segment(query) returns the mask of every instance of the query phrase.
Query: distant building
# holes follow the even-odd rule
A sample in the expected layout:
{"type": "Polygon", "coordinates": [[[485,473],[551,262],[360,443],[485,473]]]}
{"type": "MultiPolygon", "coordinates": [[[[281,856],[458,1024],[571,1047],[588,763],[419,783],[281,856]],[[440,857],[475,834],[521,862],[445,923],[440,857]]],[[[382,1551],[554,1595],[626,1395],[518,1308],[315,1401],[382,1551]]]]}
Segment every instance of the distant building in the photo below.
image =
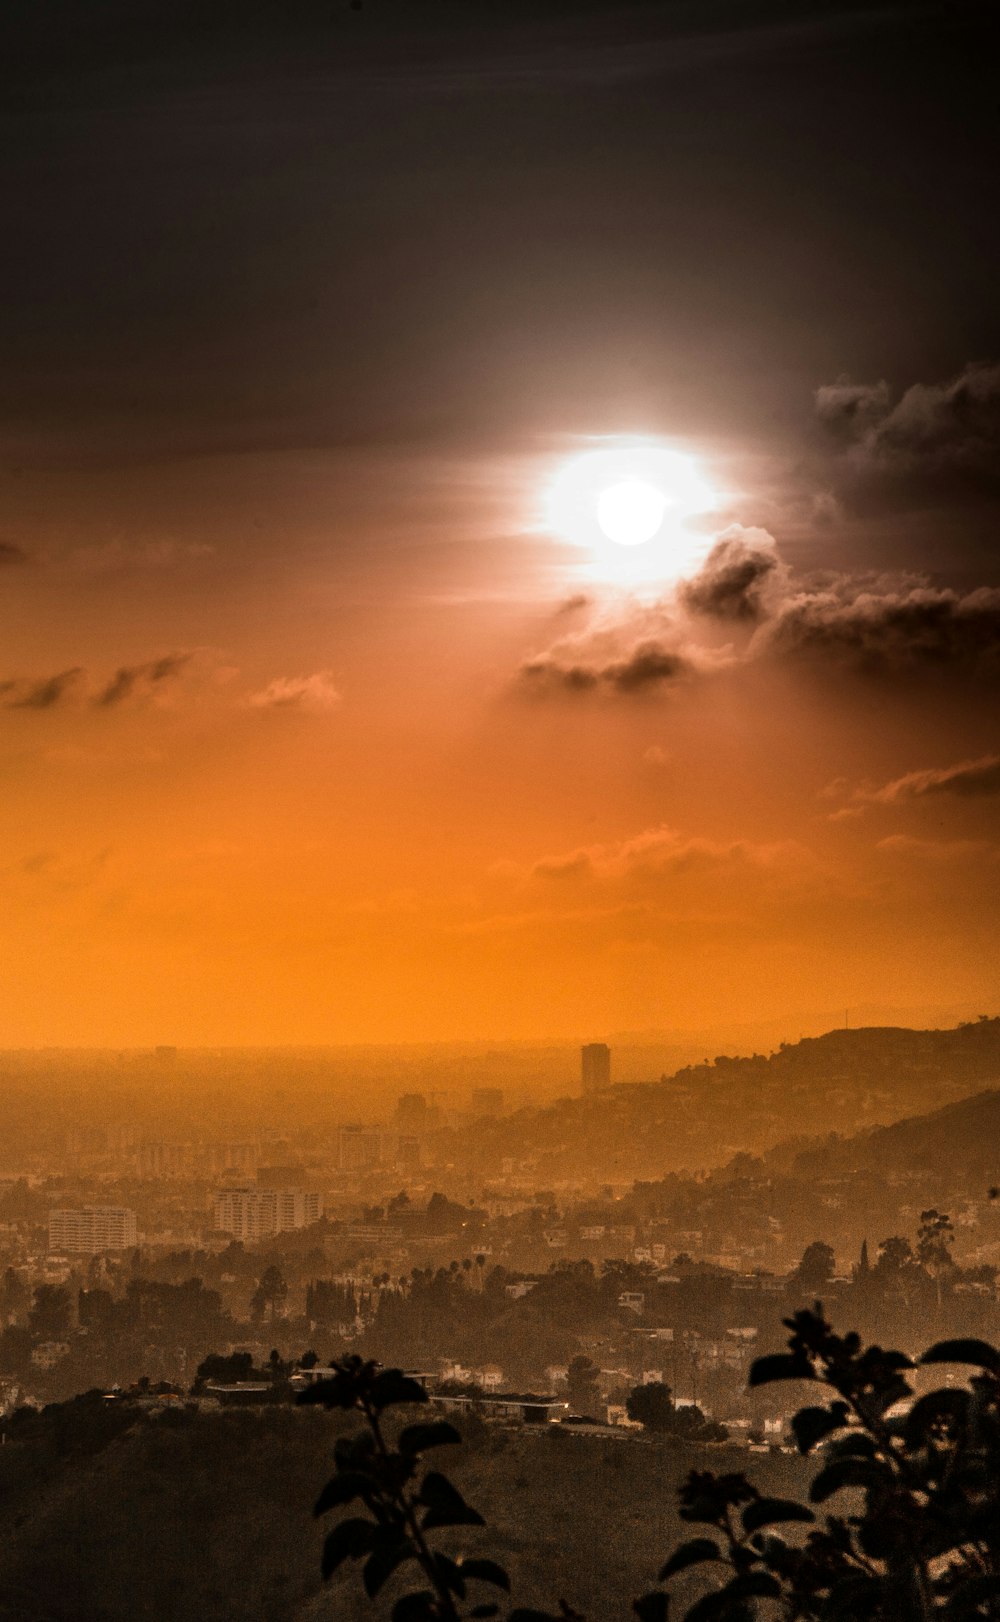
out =
{"type": "Polygon", "coordinates": [[[611,1053],[608,1044],[596,1042],[584,1045],[581,1049],[581,1070],[582,1092],[587,1094],[605,1090],[611,1086],[611,1053]]]}
{"type": "Polygon", "coordinates": [[[103,1252],[118,1252],[136,1247],[137,1241],[137,1218],[134,1210],[114,1207],[85,1207],[78,1210],[56,1210],[49,1213],[49,1251],[53,1253],[96,1254],[103,1252]]]}
{"type": "Polygon", "coordinates": [[[214,1197],[213,1216],[215,1228],[240,1240],[251,1241],[301,1229],[318,1222],[323,1214],[323,1197],[319,1192],[302,1189],[266,1189],[243,1187],[219,1190],[214,1197]]]}
{"type": "Polygon", "coordinates": [[[338,1132],[338,1166],[341,1171],[353,1172],[376,1168],[383,1162],[383,1132],[377,1127],[353,1124],[340,1126],[338,1132]]]}
{"type": "Polygon", "coordinates": [[[394,1124],[401,1132],[418,1133],[427,1129],[430,1112],[426,1096],[419,1092],[410,1092],[399,1096],[394,1114],[394,1124]]]}
{"type": "Polygon", "coordinates": [[[421,1145],[419,1136],[412,1134],[399,1134],[396,1141],[396,1147],[394,1162],[396,1169],[404,1171],[417,1171],[421,1164],[421,1145]]]}
{"type": "Polygon", "coordinates": [[[260,1148],[255,1142],[238,1142],[236,1143],[216,1143],[211,1146],[208,1157],[211,1170],[218,1173],[237,1172],[246,1176],[252,1174],[260,1159],[260,1148]]]}
{"type": "Polygon", "coordinates": [[[256,1183],[259,1188],[267,1190],[281,1190],[300,1186],[305,1175],[302,1165],[285,1166],[264,1165],[257,1168],[256,1183]]]}
{"type": "Polygon", "coordinates": [[[193,1162],[192,1144],[186,1143],[146,1142],[141,1145],[139,1153],[139,1176],[156,1179],[181,1178],[190,1175],[193,1162]]]}
{"type": "Polygon", "coordinates": [[[503,1114],[504,1097],[503,1092],[500,1088],[490,1087],[481,1087],[473,1090],[471,1097],[471,1112],[477,1117],[498,1117],[503,1114]]]}

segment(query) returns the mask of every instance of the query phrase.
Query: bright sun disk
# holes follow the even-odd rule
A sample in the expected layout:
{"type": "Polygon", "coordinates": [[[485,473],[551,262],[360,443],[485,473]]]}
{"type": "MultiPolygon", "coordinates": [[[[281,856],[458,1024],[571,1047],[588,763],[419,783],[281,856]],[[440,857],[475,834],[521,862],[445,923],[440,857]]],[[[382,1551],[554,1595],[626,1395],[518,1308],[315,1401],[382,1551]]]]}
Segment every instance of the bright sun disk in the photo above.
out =
{"type": "Polygon", "coordinates": [[[566,460],[557,470],[545,494],[546,527],[589,555],[586,571],[592,578],[632,588],[646,584],[655,589],[696,572],[710,546],[709,525],[693,521],[719,507],[723,497],[709,482],[697,460],[688,453],[651,439],[626,441],[607,440],[566,460]]]}
{"type": "Polygon", "coordinates": [[[652,539],[661,526],[669,499],[660,489],[642,480],[631,478],[617,482],[601,492],[597,502],[597,520],[602,532],[612,541],[621,546],[641,545],[652,539]]]}

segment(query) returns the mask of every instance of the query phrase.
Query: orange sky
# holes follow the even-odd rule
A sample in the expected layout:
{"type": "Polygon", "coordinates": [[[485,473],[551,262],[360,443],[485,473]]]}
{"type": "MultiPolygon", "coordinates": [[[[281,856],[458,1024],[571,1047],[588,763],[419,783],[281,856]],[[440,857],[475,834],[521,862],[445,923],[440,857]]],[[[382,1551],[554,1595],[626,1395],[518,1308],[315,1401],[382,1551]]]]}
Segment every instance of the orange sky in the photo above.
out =
{"type": "Polygon", "coordinates": [[[676,6],[377,4],[302,12],[294,27],[246,0],[246,29],[201,33],[186,10],[170,36],[97,0],[79,37],[71,9],[49,0],[66,50],[53,53],[27,12],[5,148],[12,252],[0,267],[0,1044],[317,1042],[603,1035],[779,1019],[860,1004],[995,1009],[1000,877],[1000,638],[995,173],[976,131],[996,100],[972,22],[900,30],[892,9],[782,10],[709,0],[698,15],[676,6]],[[544,493],[557,468],[606,437],[642,435],[696,457],[721,496],[718,512],[693,521],[710,556],[678,582],[666,551],[636,597],[600,575],[589,548],[543,526],[544,493]]]}
{"type": "MultiPolygon", "coordinates": [[[[669,591],[651,607],[592,580],[589,553],[531,530],[552,453],[491,470],[484,460],[440,471],[407,457],[352,465],[325,456],[149,467],[29,485],[17,533],[33,546],[33,561],[4,570],[9,688],[3,724],[3,1040],[8,1043],[402,1040],[687,1027],[877,1001],[916,1006],[971,1001],[993,1006],[1000,857],[988,760],[997,735],[977,662],[893,648],[885,668],[865,669],[850,650],[775,648],[634,690],[535,688],[519,669],[547,649],[600,663],[656,620],[663,646],[741,649],[762,627],[684,614],[669,591]],[[889,787],[912,772],[984,760],[984,792],[889,787]],[[283,537],[231,571],[233,539],[258,527],[283,537]],[[56,703],[37,701],[42,678],[78,668],[56,703]],[[67,536],[66,501],[86,496],[67,536]],[[156,679],[151,666],[170,655],[178,666],[156,679]]],[[[884,583],[882,601],[913,588],[884,583]]]]}

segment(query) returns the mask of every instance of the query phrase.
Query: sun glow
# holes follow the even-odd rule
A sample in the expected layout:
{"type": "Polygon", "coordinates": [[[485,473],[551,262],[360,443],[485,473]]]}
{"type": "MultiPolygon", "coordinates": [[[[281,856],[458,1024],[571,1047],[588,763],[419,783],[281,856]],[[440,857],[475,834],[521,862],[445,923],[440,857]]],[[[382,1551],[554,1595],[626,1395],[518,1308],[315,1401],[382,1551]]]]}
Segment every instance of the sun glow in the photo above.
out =
{"type": "Polygon", "coordinates": [[[653,441],[603,444],[571,458],[561,466],[546,493],[546,526],[591,555],[588,570],[592,577],[624,584],[667,583],[694,571],[710,547],[712,536],[690,521],[718,507],[720,500],[693,457],[653,441]]]}

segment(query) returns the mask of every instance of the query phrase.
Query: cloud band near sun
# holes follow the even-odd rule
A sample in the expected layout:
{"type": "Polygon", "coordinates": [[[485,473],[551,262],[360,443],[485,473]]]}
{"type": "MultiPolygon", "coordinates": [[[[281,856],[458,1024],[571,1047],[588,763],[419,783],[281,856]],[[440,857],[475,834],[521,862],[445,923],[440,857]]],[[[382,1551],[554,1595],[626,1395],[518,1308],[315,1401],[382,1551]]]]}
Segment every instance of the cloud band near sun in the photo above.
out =
{"type": "Polygon", "coordinates": [[[1000,589],[985,586],[964,593],[917,578],[872,580],[844,574],[817,585],[795,582],[772,536],[764,530],[733,525],[720,536],[699,570],[652,605],[627,600],[593,614],[590,625],[555,642],[526,660],[518,673],[521,688],[540,694],[604,694],[626,698],[664,689],[690,679],[753,664],[810,660],[889,680],[927,669],[973,673],[981,677],[1000,675],[1000,589]]]}

